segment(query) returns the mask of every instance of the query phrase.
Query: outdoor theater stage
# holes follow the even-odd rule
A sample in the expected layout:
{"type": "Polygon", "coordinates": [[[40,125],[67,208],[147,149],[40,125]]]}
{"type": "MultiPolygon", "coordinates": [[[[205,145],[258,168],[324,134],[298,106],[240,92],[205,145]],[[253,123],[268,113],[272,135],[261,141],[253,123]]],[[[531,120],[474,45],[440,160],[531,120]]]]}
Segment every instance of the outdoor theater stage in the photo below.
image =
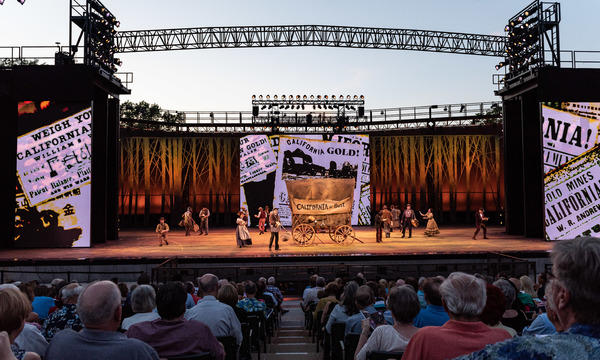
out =
{"type": "Polygon", "coordinates": [[[211,229],[208,236],[195,234],[187,237],[182,229],[174,228],[169,235],[169,245],[159,247],[156,233],[151,229],[121,230],[119,241],[113,241],[88,248],[21,249],[0,250],[0,261],[25,261],[44,262],[72,260],[114,260],[119,262],[147,260],[153,262],[163,259],[175,258],[184,259],[203,259],[207,261],[223,260],[229,258],[237,262],[247,260],[252,262],[275,258],[283,261],[295,259],[305,261],[306,257],[313,257],[322,260],[329,256],[338,256],[351,257],[358,261],[362,257],[374,257],[424,255],[465,255],[492,252],[518,256],[522,253],[533,254],[537,257],[545,257],[547,252],[552,249],[552,243],[537,239],[506,235],[503,227],[488,227],[488,240],[483,240],[481,232],[476,240],[472,239],[474,228],[470,226],[442,227],[441,234],[435,237],[427,237],[423,235],[423,229],[414,230],[412,238],[401,238],[401,233],[397,230],[391,233],[391,238],[383,238],[383,243],[376,243],[374,227],[355,227],[356,237],[363,242],[355,241],[352,245],[346,246],[336,245],[325,232],[318,235],[322,242],[317,239],[311,246],[303,247],[298,246],[291,240],[286,242],[280,241],[281,251],[268,251],[270,233],[259,235],[257,228],[250,229],[253,245],[238,249],[235,238],[235,228],[225,228],[211,229]]]}

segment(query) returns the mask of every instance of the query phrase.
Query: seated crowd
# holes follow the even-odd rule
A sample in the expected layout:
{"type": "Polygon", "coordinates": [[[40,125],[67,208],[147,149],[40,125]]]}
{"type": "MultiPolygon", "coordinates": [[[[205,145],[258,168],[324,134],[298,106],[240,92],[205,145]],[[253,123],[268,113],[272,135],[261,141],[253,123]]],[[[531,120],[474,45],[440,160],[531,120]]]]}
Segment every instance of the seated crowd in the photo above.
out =
{"type": "Polygon", "coordinates": [[[209,353],[215,360],[223,360],[227,351],[239,352],[239,358],[249,358],[249,347],[244,353],[240,347],[245,340],[242,327],[250,313],[259,314],[264,319],[275,311],[288,312],[281,308],[283,296],[273,277],[268,279],[260,278],[257,282],[249,281],[238,284],[218,279],[215,275],[206,274],[197,279],[198,290],[192,282],[185,283],[177,281],[160,284],[151,284],[147,274],[141,274],[137,283],[130,287],[117,281],[97,281],[87,285],[55,279],[49,288],[36,282],[5,284],[0,287],[0,359],[73,359],[166,359],[178,356],[209,353]],[[225,348],[221,340],[230,348],[225,348]]]}
{"type": "MultiPolygon", "coordinates": [[[[527,276],[512,278],[501,272],[494,279],[478,274],[472,275],[459,272],[452,273],[447,278],[439,277],[369,281],[360,273],[353,279],[336,279],[328,283],[324,278],[313,275],[304,293],[301,305],[307,315],[333,344],[336,324],[343,324],[345,331],[343,336],[347,341],[352,335],[356,340],[355,359],[364,360],[370,351],[403,352],[402,359],[566,359],[600,359],[600,283],[597,277],[600,272],[600,238],[579,238],[557,242],[551,255],[553,269],[551,273],[538,275],[536,284],[527,276]]],[[[323,357],[341,358],[334,344],[323,357]]]]}

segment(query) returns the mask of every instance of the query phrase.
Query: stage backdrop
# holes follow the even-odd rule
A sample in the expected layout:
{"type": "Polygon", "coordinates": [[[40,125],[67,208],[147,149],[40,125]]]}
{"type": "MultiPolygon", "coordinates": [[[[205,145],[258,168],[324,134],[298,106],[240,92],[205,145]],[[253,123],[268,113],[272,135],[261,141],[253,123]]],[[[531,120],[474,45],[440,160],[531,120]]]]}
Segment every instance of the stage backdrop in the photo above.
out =
{"type": "Polygon", "coordinates": [[[583,236],[596,236],[600,231],[600,150],[599,131],[600,103],[576,102],[558,102],[542,103],[543,133],[543,140],[545,215],[546,240],[560,240],[583,236]]]}
{"type": "Polygon", "coordinates": [[[18,103],[19,110],[17,150],[17,182],[15,220],[15,247],[85,247],[90,246],[91,221],[90,216],[91,187],[91,150],[92,110],[89,104],[71,104],[46,101],[38,102],[24,101],[18,103]]]}
{"type": "MultiPolygon", "coordinates": [[[[121,140],[119,211],[122,225],[152,225],[162,215],[167,215],[171,224],[176,224],[187,206],[193,206],[195,216],[204,205],[212,212],[211,225],[233,225],[237,209],[246,201],[253,216],[259,206],[277,204],[286,194],[274,197],[276,177],[283,178],[285,166],[282,162],[278,168],[276,159],[284,136],[255,135],[246,138],[192,137],[128,137],[121,140]]],[[[417,210],[425,212],[428,207],[435,208],[437,220],[448,223],[458,221],[474,224],[474,211],[482,206],[493,215],[491,221],[498,222],[504,201],[503,170],[500,137],[491,135],[442,135],[430,136],[359,136],[363,151],[356,161],[349,161],[346,167],[354,177],[355,170],[358,185],[354,197],[358,222],[370,223],[371,208],[378,210],[383,204],[404,206],[408,201],[417,210]]],[[[346,148],[360,148],[354,136],[337,135],[330,139],[323,139],[322,135],[311,135],[304,138],[309,145],[314,141],[321,143],[335,142],[339,152],[346,148]]],[[[331,172],[332,163],[322,160],[331,156],[311,155],[313,163],[331,172]]],[[[335,160],[336,171],[343,172],[343,161],[335,160]]],[[[251,217],[252,227],[257,222],[251,217]]]]}

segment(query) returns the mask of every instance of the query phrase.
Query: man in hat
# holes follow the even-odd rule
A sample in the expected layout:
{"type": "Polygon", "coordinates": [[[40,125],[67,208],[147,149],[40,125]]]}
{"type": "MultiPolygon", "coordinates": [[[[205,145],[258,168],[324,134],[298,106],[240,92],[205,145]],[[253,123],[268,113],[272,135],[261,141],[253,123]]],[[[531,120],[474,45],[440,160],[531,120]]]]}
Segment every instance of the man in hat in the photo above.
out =
{"type": "Polygon", "coordinates": [[[411,221],[416,218],[416,216],[414,212],[411,208],[411,204],[407,204],[405,209],[402,213],[402,218],[400,223],[402,228],[402,238],[406,237],[405,236],[405,231],[408,226],[409,232],[409,236],[407,237],[411,238],[412,236],[412,225],[411,221]]]}
{"type": "Polygon", "coordinates": [[[381,212],[381,219],[386,238],[390,238],[390,228],[392,220],[392,214],[388,209],[387,205],[383,205],[381,212]]]}
{"type": "Polygon", "coordinates": [[[475,216],[476,220],[476,230],[473,236],[473,240],[475,240],[478,233],[479,233],[480,229],[483,229],[483,235],[484,239],[488,239],[487,234],[487,228],[483,221],[487,221],[489,219],[488,218],[484,216],[484,209],[480,208],[476,214],[475,216]]]}
{"type": "Polygon", "coordinates": [[[279,238],[280,218],[278,214],[278,209],[274,208],[272,212],[269,215],[269,221],[271,229],[271,234],[269,246],[269,250],[271,250],[272,245],[274,240],[275,240],[275,249],[276,251],[280,250],[278,242],[279,238]]]}
{"type": "Polygon", "coordinates": [[[156,233],[158,233],[159,245],[160,246],[164,245],[162,243],[164,239],[165,245],[168,245],[167,236],[167,235],[169,231],[169,225],[165,223],[165,218],[160,216],[159,223],[156,228],[156,233]]]}
{"type": "Polygon", "coordinates": [[[208,229],[209,223],[210,211],[205,207],[203,208],[202,208],[199,214],[200,222],[199,235],[205,234],[203,235],[207,236],[208,234],[208,229]]]}

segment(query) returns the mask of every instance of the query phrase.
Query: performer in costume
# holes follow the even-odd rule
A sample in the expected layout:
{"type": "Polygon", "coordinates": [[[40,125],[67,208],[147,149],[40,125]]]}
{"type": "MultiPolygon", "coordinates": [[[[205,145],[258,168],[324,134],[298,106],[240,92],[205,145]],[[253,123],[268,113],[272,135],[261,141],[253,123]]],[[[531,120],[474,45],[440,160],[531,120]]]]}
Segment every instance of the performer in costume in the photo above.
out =
{"type": "Polygon", "coordinates": [[[159,245],[160,246],[164,245],[162,243],[164,239],[165,245],[168,245],[167,237],[168,231],[169,233],[169,228],[168,224],[165,223],[165,218],[161,217],[155,231],[158,233],[159,245]]]}
{"type": "Polygon", "coordinates": [[[188,207],[186,212],[182,215],[183,221],[183,225],[185,229],[185,236],[190,236],[190,232],[193,228],[195,223],[194,219],[193,221],[192,208],[188,207]]]}
{"type": "Polygon", "coordinates": [[[202,209],[199,214],[200,222],[199,235],[202,235],[204,232],[204,235],[208,235],[208,226],[210,214],[210,211],[206,208],[202,208],[202,209]]]}
{"type": "Polygon", "coordinates": [[[241,248],[248,245],[252,245],[252,241],[245,221],[244,220],[244,214],[241,210],[238,213],[238,218],[236,221],[237,226],[236,231],[236,237],[237,247],[241,248]]]}
{"type": "Polygon", "coordinates": [[[243,219],[246,223],[248,227],[250,224],[249,213],[245,206],[242,206],[240,211],[243,212],[243,219]]]}
{"type": "Polygon", "coordinates": [[[266,218],[265,224],[265,228],[264,232],[266,232],[268,229],[270,232],[270,224],[268,220],[270,213],[269,209],[270,209],[268,205],[265,206],[265,211],[267,219],[266,218]]]}
{"type": "Polygon", "coordinates": [[[258,223],[259,231],[260,231],[259,234],[260,235],[264,234],[265,230],[265,225],[267,214],[263,209],[262,207],[259,207],[258,212],[258,214],[254,216],[259,219],[259,225],[258,223]]]}
{"type": "Polygon", "coordinates": [[[406,229],[408,226],[409,234],[408,238],[412,238],[412,225],[411,220],[416,219],[416,216],[414,212],[411,208],[411,204],[407,204],[405,209],[402,213],[401,223],[402,229],[402,238],[404,238],[406,229]]]}
{"type": "Polygon", "coordinates": [[[378,243],[382,242],[382,210],[381,210],[375,215],[374,220],[374,224],[376,231],[376,242],[378,243]]]}
{"type": "Polygon", "coordinates": [[[483,222],[488,220],[488,218],[484,216],[484,209],[482,208],[481,207],[475,215],[476,223],[476,230],[474,234],[472,239],[476,239],[477,234],[479,233],[480,229],[483,229],[483,237],[484,239],[488,239],[487,234],[487,228],[485,224],[483,222]]]}
{"type": "Polygon", "coordinates": [[[432,210],[433,209],[429,208],[426,214],[424,214],[420,212],[420,214],[423,218],[428,220],[426,228],[424,234],[428,236],[434,236],[438,234],[439,234],[439,229],[433,215],[432,210]]]}
{"type": "Polygon", "coordinates": [[[393,205],[391,205],[391,209],[390,211],[392,215],[392,219],[391,230],[392,232],[394,227],[400,228],[399,219],[400,221],[401,210],[393,205]]]}
{"type": "Polygon", "coordinates": [[[381,212],[382,218],[382,222],[384,233],[385,231],[386,238],[390,238],[390,228],[392,220],[392,215],[390,211],[388,209],[387,205],[383,205],[381,212]]]}
{"type": "Polygon", "coordinates": [[[278,209],[274,208],[272,212],[269,215],[269,222],[271,229],[271,234],[269,246],[269,250],[271,250],[272,245],[274,240],[275,240],[275,249],[276,251],[280,250],[278,242],[279,238],[280,218],[278,214],[278,209]]]}

